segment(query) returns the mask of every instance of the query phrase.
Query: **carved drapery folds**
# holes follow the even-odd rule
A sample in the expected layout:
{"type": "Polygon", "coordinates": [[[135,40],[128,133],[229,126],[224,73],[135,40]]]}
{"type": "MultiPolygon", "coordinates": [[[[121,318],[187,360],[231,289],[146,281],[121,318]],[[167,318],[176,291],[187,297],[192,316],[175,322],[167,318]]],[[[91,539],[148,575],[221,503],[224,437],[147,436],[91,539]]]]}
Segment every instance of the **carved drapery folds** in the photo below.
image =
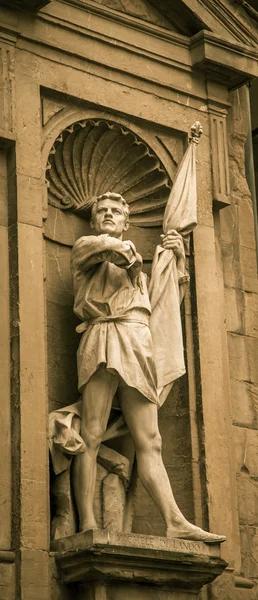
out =
{"type": "Polygon", "coordinates": [[[48,200],[51,205],[62,210],[70,210],[85,218],[89,218],[91,206],[95,198],[108,190],[122,194],[130,206],[130,222],[142,227],[156,226],[162,223],[164,208],[172,185],[168,175],[156,154],[135,134],[125,127],[111,121],[95,119],[91,119],[78,122],[65,129],[56,140],[51,150],[47,167],[48,193],[48,200]]]}

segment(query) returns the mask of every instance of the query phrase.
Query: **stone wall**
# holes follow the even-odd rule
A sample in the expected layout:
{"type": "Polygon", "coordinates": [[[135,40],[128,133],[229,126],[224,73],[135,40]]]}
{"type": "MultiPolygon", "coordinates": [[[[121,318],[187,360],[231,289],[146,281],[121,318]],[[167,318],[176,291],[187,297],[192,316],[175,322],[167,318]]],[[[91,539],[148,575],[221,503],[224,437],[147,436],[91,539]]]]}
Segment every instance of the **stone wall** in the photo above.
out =
{"type": "MultiPolygon", "coordinates": [[[[232,107],[229,111],[228,126],[231,196],[232,205],[220,211],[220,222],[217,229],[220,242],[225,288],[225,323],[227,332],[228,354],[230,377],[230,394],[232,415],[235,461],[232,466],[236,473],[237,493],[241,554],[240,574],[257,582],[258,576],[258,433],[258,378],[257,374],[258,354],[258,289],[254,221],[250,191],[246,181],[245,166],[245,147],[249,124],[247,94],[249,90],[244,86],[230,94],[230,100],[232,107]]],[[[255,589],[243,589],[238,591],[237,598],[256,598],[255,589]]],[[[218,584],[213,587],[218,590],[218,598],[224,598],[218,584]]]]}
{"type": "MultiPolygon", "coordinates": [[[[98,110],[128,124],[150,144],[155,139],[164,160],[174,173],[189,129],[198,118],[204,129],[197,165],[198,199],[198,227],[195,232],[191,258],[192,282],[185,304],[185,331],[188,374],[176,386],[160,413],[165,462],[179,503],[188,518],[216,532],[227,535],[224,556],[230,564],[228,571],[213,587],[213,597],[222,600],[253,600],[256,592],[248,587],[248,579],[258,579],[257,554],[257,326],[255,318],[258,303],[252,206],[244,168],[244,149],[247,132],[246,102],[244,88],[231,93],[228,125],[230,166],[228,170],[225,137],[229,76],[239,73],[240,81],[253,72],[255,59],[250,50],[245,63],[237,45],[233,58],[234,35],[229,33],[231,45],[224,45],[222,20],[210,47],[209,70],[198,54],[198,44],[205,51],[202,35],[196,38],[188,25],[183,36],[154,12],[129,10],[129,2],[116,2],[116,10],[109,9],[110,2],[67,3],[54,0],[38,14],[11,9],[12,2],[1,11],[0,37],[0,97],[3,107],[0,117],[0,231],[2,243],[1,280],[3,287],[0,316],[2,320],[1,360],[3,396],[0,468],[4,483],[1,490],[1,569],[0,600],[50,600],[65,600],[73,596],[72,589],[61,586],[53,557],[50,557],[49,473],[47,435],[48,400],[52,409],[77,399],[75,353],[77,344],[68,267],[71,243],[52,237],[57,232],[56,219],[52,218],[52,235],[45,232],[51,222],[50,209],[47,218],[47,191],[45,173],[48,155],[57,136],[71,123],[98,110]],[[174,160],[173,137],[180,138],[181,149],[174,160]],[[231,451],[232,420],[236,452],[231,451]],[[218,191],[222,172],[223,193],[218,191]],[[219,215],[216,209],[230,203],[219,215]],[[220,155],[217,149],[217,141],[224,150],[220,155]],[[216,207],[214,230],[213,199],[216,207]],[[229,198],[228,173],[232,192],[229,198]],[[223,71],[226,58],[230,66],[223,71]],[[119,6],[125,7],[121,17],[119,6]]],[[[155,508],[139,485],[134,531],[163,534],[163,526],[155,508]]],[[[150,239],[143,238],[142,230],[135,233],[145,249],[157,242],[160,230],[154,227],[150,239]]],[[[145,261],[146,272],[150,266],[151,254],[145,261]]],[[[65,223],[62,236],[68,231],[65,223]]]]}

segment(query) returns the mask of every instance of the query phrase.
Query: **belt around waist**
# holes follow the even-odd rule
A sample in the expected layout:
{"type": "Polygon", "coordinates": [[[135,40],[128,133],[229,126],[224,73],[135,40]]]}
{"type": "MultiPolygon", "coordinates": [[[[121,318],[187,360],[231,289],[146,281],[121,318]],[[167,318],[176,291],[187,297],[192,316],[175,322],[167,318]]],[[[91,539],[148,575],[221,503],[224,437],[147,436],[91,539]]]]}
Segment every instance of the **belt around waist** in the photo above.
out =
{"type": "Polygon", "coordinates": [[[129,323],[139,323],[148,326],[149,324],[149,319],[146,314],[146,319],[143,318],[145,317],[139,318],[134,317],[118,316],[112,316],[98,317],[93,319],[89,319],[79,324],[76,328],[76,332],[81,333],[85,331],[89,326],[102,323],[118,322],[129,323]]]}

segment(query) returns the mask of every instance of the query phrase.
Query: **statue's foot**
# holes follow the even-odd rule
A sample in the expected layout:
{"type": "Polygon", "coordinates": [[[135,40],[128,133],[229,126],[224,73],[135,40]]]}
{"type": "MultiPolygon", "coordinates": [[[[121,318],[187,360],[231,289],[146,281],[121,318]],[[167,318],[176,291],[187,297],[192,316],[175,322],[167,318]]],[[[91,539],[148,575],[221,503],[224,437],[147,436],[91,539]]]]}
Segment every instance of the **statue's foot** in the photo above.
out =
{"type": "Polygon", "coordinates": [[[85,532],[91,530],[97,530],[98,528],[98,526],[96,522],[95,521],[93,522],[84,522],[80,524],[79,532],[85,532]]]}
{"type": "Polygon", "coordinates": [[[220,543],[226,541],[226,536],[214,534],[203,530],[201,528],[191,524],[187,522],[187,525],[184,524],[183,528],[178,529],[171,527],[167,528],[166,537],[171,538],[178,538],[195,541],[201,541],[207,543],[220,543]]]}

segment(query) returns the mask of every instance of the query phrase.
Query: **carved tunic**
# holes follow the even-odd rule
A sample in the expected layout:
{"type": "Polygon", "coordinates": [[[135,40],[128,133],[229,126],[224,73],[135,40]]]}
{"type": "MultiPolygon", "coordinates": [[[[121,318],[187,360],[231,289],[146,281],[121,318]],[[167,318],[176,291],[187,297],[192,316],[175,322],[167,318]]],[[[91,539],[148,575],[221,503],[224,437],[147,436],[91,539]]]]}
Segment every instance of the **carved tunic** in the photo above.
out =
{"type": "Polygon", "coordinates": [[[151,334],[149,328],[150,304],[146,282],[146,276],[141,272],[139,273],[140,285],[133,284],[130,275],[130,271],[137,259],[135,248],[131,242],[119,240],[105,234],[105,235],[83,237],[77,240],[72,251],[71,259],[74,287],[74,312],[83,321],[76,330],[83,333],[77,353],[78,375],[78,386],[80,391],[101,364],[105,364],[107,369],[117,372],[128,385],[137,389],[152,402],[157,403],[157,383],[151,334]]]}

